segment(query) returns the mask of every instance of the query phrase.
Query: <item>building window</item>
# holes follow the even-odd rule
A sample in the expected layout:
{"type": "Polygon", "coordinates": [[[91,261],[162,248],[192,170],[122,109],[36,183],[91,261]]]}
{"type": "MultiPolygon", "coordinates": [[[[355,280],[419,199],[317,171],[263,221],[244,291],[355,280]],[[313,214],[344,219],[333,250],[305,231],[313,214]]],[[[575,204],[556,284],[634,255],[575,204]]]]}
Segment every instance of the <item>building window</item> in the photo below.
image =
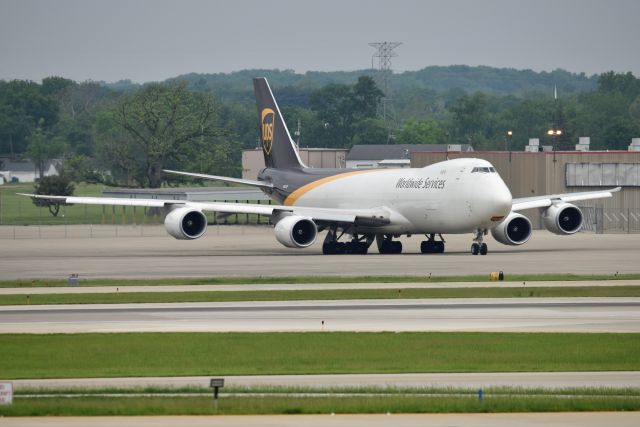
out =
{"type": "Polygon", "coordinates": [[[640,186],[640,164],[626,163],[567,163],[565,166],[565,182],[567,187],[576,187],[587,186],[591,187],[598,186],[640,186]]]}

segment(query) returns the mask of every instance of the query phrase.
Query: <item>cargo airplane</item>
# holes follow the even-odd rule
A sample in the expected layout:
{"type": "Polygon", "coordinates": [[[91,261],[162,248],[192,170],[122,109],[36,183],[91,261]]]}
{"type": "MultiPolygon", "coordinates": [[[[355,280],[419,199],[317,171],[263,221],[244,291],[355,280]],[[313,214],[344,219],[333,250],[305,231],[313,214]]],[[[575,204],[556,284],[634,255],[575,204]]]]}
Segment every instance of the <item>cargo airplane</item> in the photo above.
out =
{"type": "Polygon", "coordinates": [[[337,169],[309,168],[302,162],[266,79],[256,77],[254,84],[260,127],[260,135],[266,168],[261,171],[256,180],[251,180],[168,170],[164,172],[180,175],[246,185],[259,188],[278,204],[269,205],[171,200],[27,195],[72,204],[138,206],[164,208],[166,215],[164,222],[167,232],[176,239],[198,239],[206,233],[207,225],[206,210],[228,214],[239,213],[269,215],[278,242],[289,248],[306,248],[314,244],[320,232],[327,231],[322,247],[323,254],[366,254],[374,240],[380,254],[398,254],[402,252],[402,243],[396,239],[403,235],[426,235],[420,246],[421,253],[442,253],[445,249],[443,234],[474,233],[470,253],[485,255],[489,249],[483,239],[490,231],[495,240],[506,245],[523,245],[532,235],[532,223],[520,211],[528,209],[540,209],[545,229],[560,235],[570,235],[579,231],[583,223],[583,215],[580,209],[570,202],[610,197],[621,188],[605,190],[541,196],[514,199],[503,180],[490,163],[482,159],[464,158],[444,161],[420,168],[398,169],[337,169]]]}

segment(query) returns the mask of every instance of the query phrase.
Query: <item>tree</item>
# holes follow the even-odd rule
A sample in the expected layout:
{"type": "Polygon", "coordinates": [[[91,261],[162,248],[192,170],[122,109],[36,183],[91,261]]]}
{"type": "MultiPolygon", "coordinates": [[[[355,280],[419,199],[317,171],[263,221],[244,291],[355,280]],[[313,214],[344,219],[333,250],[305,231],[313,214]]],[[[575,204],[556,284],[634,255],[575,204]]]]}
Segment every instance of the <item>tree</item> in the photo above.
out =
{"type": "Polygon", "coordinates": [[[354,145],[361,144],[383,144],[387,143],[388,137],[388,130],[383,120],[379,118],[365,118],[358,121],[354,124],[354,130],[353,143],[354,145]]]}
{"type": "Polygon", "coordinates": [[[43,130],[43,119],[41,119],[38,126],[29,137],[26,152],[32,162],[34,163],[37,177],[42,178],[44,175],[47,163],[50,160],[61,154],[64,150],[64,142],[59,139],[51,139],[43,130]]]}
{"type": "Polygon", "coordinates": [[[613,70],[600,75],[598,79],[598,90],[605,92],[619,92],[633,99],[640,94],[640,79],[638,79],[630,72],[624,73],[615,73],[613,70]]]}
{"type": "Polygon", "coordinates": [[[354,144],[357,129],[364,129],[358,122],[375,118],[377,106],[383,94],[370,77],[363,76],[358,78],[357,83],[352,86],[341,84],[331,84],[313,92],[310,96],[310,107],[317,115],[324,127],[324,146],[349,147],[354,144]]]}
{"type": "Polygon", "coordinates": [[[438,122],[431,120],[423,120],[419,121],[413,120],[409,120],[403,124],[399,131],[396,143],[401,144],[444,144],[447,142],[445,132],[438,122]]]}
{"type": "Polygon", "coordinates": [[[484,93],[478,92],[471,95],[464,95],[456,100],[454,104],[449,108],[453,115],[453,126],[455,134],[464,141],[468,141],[471,143],[484,136],[484,132],[487,121],[487,113],[486,111],[487,97],[484,93]]]}
{"type": "MultiPolygon", "coordinates": [[[[34,186],[35,194],[42,195],[72,196],[75,189],[69,178],[62,173],[58,175],[43,177],[37,180],[34,186]]],[[[58,214],[61,205],[69,205],[59,201],[44,199],[32,198],[33,203],[38,207],[42,207],[46,206],[50,212],[55,218],[58,214]]]]}
{"type": "Polygon", "coordinates": [[[13,154],[25,153],[28,137],[39,124],[46,131],[50,130],[56,123],[58,116],[58,109],[55,101],[52,96],[44,95],[41,91],[41,86],[33,82],[16,80],[8,82],[0,81],[0,152],[8,152],[13,154]]]}
{"type": "Polygon", "coordinates": [[[50,76],[52,77],[47,77],[42,80],[41,92],[45,95],[52,95],[56,96],[67,88],[77,84],[72,80],[61,77],[55,76],[50,76]]]}
{"type": "Polygon", "coordinates": [[[373,79],[368,76],[361,76],[353,87],[352,90],[352,102],[354,111],[356,115],[357,119],[374,118],[376,115],[377,107],[384,94],[376,85],[373,79]]]}
{"type": "Polygon", "coordinates": [[[128,134],[140,157],[136,159],[136,163],[143,166],[144,174],[142,185],[154,188],[160,187],[162,180],[162,168],[184,156],[190,146],[204,139],[210,139],[216,135],[218,131],[216,124],[216,111],[213,99],[209,94],[189,92],[184,83],[158,84],[154,83],[146,86],[131,95],[125,95],[115,108],[114,119],[128,134]]]}

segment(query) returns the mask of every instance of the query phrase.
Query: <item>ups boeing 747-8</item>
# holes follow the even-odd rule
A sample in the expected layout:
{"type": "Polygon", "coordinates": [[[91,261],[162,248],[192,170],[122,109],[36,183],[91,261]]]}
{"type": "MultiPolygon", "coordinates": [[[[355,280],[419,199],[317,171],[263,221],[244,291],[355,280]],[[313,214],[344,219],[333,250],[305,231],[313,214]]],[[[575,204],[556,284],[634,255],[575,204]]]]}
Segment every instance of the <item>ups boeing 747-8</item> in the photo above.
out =
{"type": "Polygon", "coordinates": [[[584,223],[581,210],[569,202],[610,197],[620,189],[551,195],[514,199],[500,176],[489,162],[480,159],[466,158],[445,161],[421,168],[399,169],[319,169],[306,167],[300,158],[266,79],[257,77],[254,81],[262,146],[266,168],[260,172],[257,180],[250,180],[168,170],[164,172],[242,184],[259,188],[278,203],[273,205],[181,201],[177,200],[103,198],[98,197],[28,196],[57,200],[70,204],[89,204],[158,207],[166,211],[164,223],[169,234],[177,239],[198,239],[206,233],[207,225],[206,210],[227,213],[249,213],[269,216],[278,242],[289,248],[307,248],[317,240],[319,233],[327,231],[322,247],[323,254],[366,254],[374,241],[381,254],[397,254],[402,252],[402,243],[396,239],[403,235],[425,235],[420,247],[421,253],[442,253],[446,249],[442,234],[474,233],[470,253],[485,255],[488,250],[483,238],[489,231],[497,241],[506,245],[522,245],[528,241],[532,232],[532,223],[518,211],[529,209],[540,209],[544,225],[550,232],[568,236],[579,231],[584,223]]]}

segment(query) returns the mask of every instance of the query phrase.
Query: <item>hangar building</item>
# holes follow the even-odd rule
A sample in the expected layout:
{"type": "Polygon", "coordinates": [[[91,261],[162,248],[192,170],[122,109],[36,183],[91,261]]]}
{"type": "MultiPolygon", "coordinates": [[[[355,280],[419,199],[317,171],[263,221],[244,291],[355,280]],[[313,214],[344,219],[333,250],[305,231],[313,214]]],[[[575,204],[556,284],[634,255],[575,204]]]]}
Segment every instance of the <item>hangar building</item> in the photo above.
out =
{"type": "MultiPolygon", "coordinates": [[[[528,197],[538,195],[597,190],[621,186],[623,190],[610,199],[578,202],[585,215],[585,229],[600,232],[640,232],[640,151],[612,151],[528,152],[514,152],[498,151],[465,153],[413,151],[411,155],[411,167],[421,167],[448,159],[464,157],[472,157],[485,159],[493,164],[511,190],[513,197],[528,197]]],[[[538,229],[542,227],[540,215],[534,210],[524,212],[538,229]]]]}

